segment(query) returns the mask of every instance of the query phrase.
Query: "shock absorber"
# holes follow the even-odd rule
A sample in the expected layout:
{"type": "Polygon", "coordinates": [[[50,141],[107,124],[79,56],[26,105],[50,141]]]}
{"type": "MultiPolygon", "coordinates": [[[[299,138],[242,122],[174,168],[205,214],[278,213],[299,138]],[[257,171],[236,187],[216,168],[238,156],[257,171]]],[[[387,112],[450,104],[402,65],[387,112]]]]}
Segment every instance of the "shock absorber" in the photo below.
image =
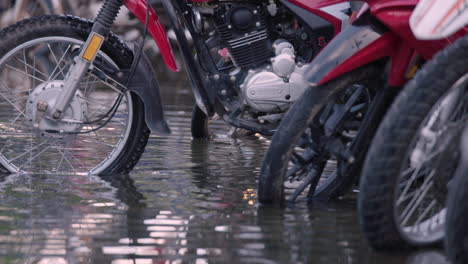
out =
{"type": "Polygon", "coordinates": [[[109,34],[111,26],[118,14],[122,5],[123,5],[123,0],[106,0],[101,7],[96,18],[94,22],[93,31],[105,37],[109,34]]]}
{"type": "Polygon", "coordinates": [[[78,57],[75,58],[75,62],[70,69],[65,78],[64,82],[65,82],[63,90],[56,102],[51,112],[54,119],[58,120],[62,118],[62,114],[66,111],[71,101],[75,95],[81,80],[93,62],[105,39],[109,35],[111,26],[117,16],[120,9],[123,4],[123,0],[105,0],[94,22],[91,32],[78,57]]]}

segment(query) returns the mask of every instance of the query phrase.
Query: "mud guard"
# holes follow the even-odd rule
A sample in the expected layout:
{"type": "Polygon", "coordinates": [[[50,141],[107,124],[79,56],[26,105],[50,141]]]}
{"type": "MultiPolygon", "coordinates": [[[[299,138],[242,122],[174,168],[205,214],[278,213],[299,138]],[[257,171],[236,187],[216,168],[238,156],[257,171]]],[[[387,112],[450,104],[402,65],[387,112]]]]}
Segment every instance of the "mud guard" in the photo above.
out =
{"type": "Polygon", "coordinates": [[[396,39],[394,35],[385,28],[369,22],[370,16],[359,19],[352,24],[348,26],[329,43],[307,67],[305,74],[305,79],[313,86],[322,84],[336,77],[360,67],[368,63],[384,57],[392,56],[394,53],[393,45],[396,39]]]}
{"type": "MultiPolygon", "coordinates": [[[[150,4],[148,24],[148,30],[151,35],[156,43],[161,53],[163,59],[168,68],[176,73],[179,70],[175,61],[175,58],[166,33],[164,27],[159,20],[158,16],[150,4]]],[[[139,19],[141,23],[145,24],[146,16],[146,0],[125,0],[124,4],[129,10],[133,14],[139,19]]]]}
{"type": "Polygon", "coordinates": [[[161,135],[166,135],[172,133],[164,117],[164,115],[158,82],[153,68],[148,58],[145,54],[142,54],[129,86],[127,88],[136,94],[142,99],[144,106],[146,123],[151,132],[161,135]]]}

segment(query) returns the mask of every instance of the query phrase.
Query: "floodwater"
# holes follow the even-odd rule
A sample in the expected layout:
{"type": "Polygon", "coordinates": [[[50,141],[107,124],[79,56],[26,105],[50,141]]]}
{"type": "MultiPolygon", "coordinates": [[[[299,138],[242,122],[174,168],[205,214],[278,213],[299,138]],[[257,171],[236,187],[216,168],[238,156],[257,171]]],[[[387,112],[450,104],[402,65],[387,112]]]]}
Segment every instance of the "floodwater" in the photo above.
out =
{"type": "Polygon", "coordinates": [[[29,263],[50,264],[93,263],[131,264],[174,263],[398,263],[446,263],[440,249],[420,251],[377,253],[370,249],[360,233],[356,208],[355,195],[339,201],[311,205],[301,204],[289,208],[267,207],[259,205],[256,200],[257,179],[262,158],[268,144],[267,140],[254,136],[233,139],[226,136],[228,128],[218,127],[213,140],[192,140],[190,134],[190,115],[193,102],[190,89],[184,80],[163,83],[162,87],[167,118],[173,131],[172,135],[166,137],[152,136],[145,153],[136,169],[130,175],[105,178],[79,175],[11,175],[0,178],[0,263],[29,263]]]}

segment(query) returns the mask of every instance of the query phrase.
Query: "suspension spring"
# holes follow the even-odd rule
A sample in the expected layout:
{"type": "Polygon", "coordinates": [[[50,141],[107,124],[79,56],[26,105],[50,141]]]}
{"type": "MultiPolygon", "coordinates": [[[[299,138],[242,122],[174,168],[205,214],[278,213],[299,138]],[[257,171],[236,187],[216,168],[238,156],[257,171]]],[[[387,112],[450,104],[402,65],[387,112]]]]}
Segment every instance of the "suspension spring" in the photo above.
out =
{"type": "Polygon", "coordinates": [[[120,9],[123,4],[123,0],[105,0],[99,11],[94,24],[93,31],[104,36],[108,35],[111,27],[120,10],[120,9]]]}

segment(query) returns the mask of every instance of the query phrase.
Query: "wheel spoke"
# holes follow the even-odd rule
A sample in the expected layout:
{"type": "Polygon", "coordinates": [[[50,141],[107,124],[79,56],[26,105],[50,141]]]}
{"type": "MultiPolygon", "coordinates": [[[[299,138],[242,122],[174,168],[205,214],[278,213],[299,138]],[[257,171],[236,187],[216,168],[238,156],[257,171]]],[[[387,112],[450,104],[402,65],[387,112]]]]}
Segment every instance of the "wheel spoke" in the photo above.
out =
{"type": "Polygon", "coordinates": [[[38,79],[34,74],[36,73],[40,73],[43,77],[48,78],[48,76],[44,73],[37,69],[34,65],[34,62],[33,65],[31,65],[28,63],[27,63],[25,55],[24,56],[24,60],[20,59],[21,58],[14,57],[17,61],[24,64],[25,66],[25,71],[26,73],[28,68],[32,70],[33,72],[34,79],[36,80],[38,79]]]}
{"type": "MultiPolygon", "coordinates": [[[[50,146],[48,146],[42,150],[32,157],[23,163],[24,164],[20,166],[19,169],[22,170],[26,164],[30,163],[39,156],[50,148],[50,146]]],[[[31,151],[28,152],[32,154],[32,151],[34,149],[31,149],[31,151]]],[[[12,161],[15,159],[11,160],[12,161]]]]}
{"type": "Polygon", "coordinates": [[[118,100],[119,95],[117,95],[111,98],[107,101],[106,102],[101,104],[102,103],[96,103],[95,101],[95,104],[99,104],[100,106],[100,108],[95,109],[92,113],[88,114],[89,116],[93,116],[99,111],[103,110],[104,107],[106,107],[109,109],[104,109],[103,113],[107,113],[111,108],[114,103],[118,100]],[[115,102],[110,106],[107,104],[110,103],[113,101],[115,102]]]}
{"type": "MultiPolygon", "coordinates": [[[[87,98],[85,98],[80,96],[77,98],[79,98],[89,103],[96,104],[102,107],[108,107],[110,110],[110,106],[106,105],[103,104],[98,101],[87,98]]],[[[128,114],[120,110],[117,110],[116,113],[120,113],[121,114],[126,115],[128,114]]]]}
{"type": "MultiPolygon", "coordinates": [[[[66,75],[63,71],[60,65],[63,61],[68,52],[71,48],[71,47],[70,43],[64,52],[64,53],[58,61],[57,60],[55,56],[55,55],[51,49],[49,44],[47,44],[48,48],[51,52],[53,57],[56,62],[56,65],[54,69],[53,69],[47,82],[49,82],[53,79],[55,79],[58,75],[58,74],[62,73],[64,76],[65,77],[66,75]],[[58,69],[60,71],[56,73],[55,73],[58,69]]],[[[70,62],[70,61],[65,63],[64,67],[67,67],[70,62]]]]}
{"type": "Polygon", "coordinates": [[[15,99],[19,98],[18,97],[18,95],[17,97],[15,92],[14,94],[14,89],[10,88],[7,83],[6,84],[4,80],[0,80],[2,85],[3,85],[3,87],[11,93],[8,94],[14,95],[15,99]]]}
{"type": "Polygon", "coordinates": [[[56,56],[49,43],[48,42],[47,46],[56,64],[57,69],[62,73],[64,79],[66,75],[65,70],[61,68],[60,65],[64,56],[65,56],[65,53],[59,61],[56,56]]]}
{"type": "Polygon", "coordinates": [[[423,213],[419,216],[414,225],[416,226],[420,224],[425,218],[428,214],[437,204],[436,200],[432,200],[430,204],[424,209],[423,213]]]}
{"type": "Polygon", "coordinates": [[[33,151],[48,143],[48,142],[50,138],[47,139],[47,140],[36,146],[28,150],[12,159],[9,159],[10,162],[12,162],[25,155],[28,154],[33,151]]]}
{"type": "Polygon", "coordinates": [[[463,120],[463,118],[464,116],[466,120],[466,117],[467,111],[466,111],[468,99],[468,92],[465,91],[463,96],[461,99],[457,100],[459,102],[458,103],[455,107],[455,109],[451,112],[449,117],[447,119],[452,122],[463,120]]]}
{"type": "Polygon", "coordinates": [[[71,162],[60,149],[61,148],[57,148],[57,151],[60,152],[60,153],[64,159],[75,173],[77,173],[77,171],[71,162]]]}
{"type": "MultiPolygon", "coordinates": [[[[117,85],[121,86],[122,90],[117,89],[117,88],[110,84],[104,81],[102,81],[102,84],[106,85],[106,86],[115,91],[123,95],[125,94],[121,91],[124,89],[126,89],[127,88],[121,85],[116,81],[104,73],[103,73],[107,78],[113,81],[113,83],[117,84],[117,85]]],[[[90,72],[88,74],[96,78],[101,80],[102,79],[90,72]]]]}
{"type": "Polygon", "coordinates": [[[315,177],[319,177],[321,176],[316,174],[318,174],[318,171],[314,169],[311,169],[307,176],[303,181],[298,188],[296,188],[294,192],[289,199],[290,204],[291,203],[294,203],[297,198],[311,183],[315,178],[315,177]]]}
{"type": "MultiPolygon", "coordinates": [[[[26,90],[16,90],[14,91],[8,90],[8,93],[4,93],[4,94],[9,95],[14,95],[24,93],[28,93],[31,91],[28,89],[26,90]]],[[[21,99],[27,98],[27,96],[23,97],[21,99]]]]}
{"type": "Polygon", "coordinates": [[[77,172],[77,171],[74,166],[73,166],[71,161],[69,160],[65,154],[67,154],[68,151],[70,157],[78,162],[84,168],[88,167],[80,161],[82,160],[80,160],[74,156],[72,152],[67,150],[67,147],[62,148],[64,152],[62,152],[61,148],[55,144],[56,149],[57,149],[65,160],[70,166],[75,173],[77,172]]]}
{"type": "Polygon", "coordinates": [[[402,193],[399,195],[399,199],[397,200],[397,204],[400,204],[405,197],[410,187],[413,183],[415,179],[417,179],[422,168],[426,168],[425,167],[426,164],[433,165],[432,163],[437,156],[438,158],[438,155],[442,154],[444,150],[443,148],[440,148],[436,151],[435,151],[428,156],[425,161],[422,162],[417,168],[413,168],[411,167],[402,172],[399,178],[400,180],[404,178],[404,175],[406,175],[411,172],[413,172],[409,180],[410,181],[405,182],[406,186],[402,193]]]}
{"type": "Polygon", "coordinates": [[[89,90],[88,92],[89,86],[91,84],[90,79],[93,78],[93,82],[98,78],[89,75],[85,77],[85,86],[84,91],[83,93],[84,97],[88,97],[90,94],[89,90]]]}
{"type": "Polygon", "coordinates": [[[418,192],[418,194],[416,194],[402,213],[400,218],[401,220],[401,224],[404,226],[413,214],[415,210],[419,207],[419,205],[426,195],[429,190],[433,185],[433,183],[432,179],[435,172],[433,171],[425,178],[424,182],[418,192]]]}
{"type": "MultiPolygon", "coordinates": [[[[3,154],[4,151],[8,145],[11,141],[12,137],[16,134],[10,134],[8,138],[6,140],[5,144],[0,151],[0,154],[3,154]]],[[[24,120],[22,120],[22,122],[15,126],[14,130],[16,131],[20,125],[21,126],[24,122],[24,120]]]]}
{"type": "MultiPolygon", "coordinates": [[[[14,103],[22,101],[26,101],[26,99],[30,96],[25,96],[19,97],[15,96],[16,98],[12,100],[7,100],[9,101],[0,103],[0,105],[10,104],[10,105],[14,103]]],[[[7,97],[4,94],[0,93],[1,96],[5,98],[7,97]]],[[[19,111],[21,110],[16,109],[19,111]]]]}
{"type": "Polygon", "coordinates": [[[4,78],[0,80],[0,109],[2,116],[0,121],[1,165],[11,172],[22,170],[33,170],[33,172],[57,172],[67,170],[75,173],[92,170],[97,173],[122,158],[120,154],[130,136],[130,123],[133,116],[133,108],[129,99],[130,94],[123,85],[111,78],[113,72],[120,71],[115,60],[100,51],[100,58],[105,67],[109,66],[110,71],[100,69],[96,63],[93,69],[86,72],[85,77],[79,81],[79,90],[73,99],[78,99],[79,105],[64,113],[64,122],[58,122],[52,119],[42,119],[39,128],[32,128],[34,118],[30,110],[40,100],[50,104],[57,93],[50,84],[59,87],[73,62],[72,57],[75,57],[75,47],[82,47],[85,42],[70,37],[60,36],[49,36],[42,38],[33,38],[12,49],[7,57],[2,58],[0,69],[4,78]],[[64,131],[64,133],[54,133],[54,131],[64,131]],[[109,120],[105,117],[109,113],[109,120]]]}
{"type": "Polygon", "coordinates": [[[411,178],[410,176],[409,181],[406,182],[406,185],[403,191],[400,195],[399,199],[397,200],[397,204],[399,204],[404,200],[406,199],[406,195],[409,190],[409,189],[416,178],[419,174],[419,172],[422,167],[422,166],[417,167],[419,168],[415,168],[411,167],[402,172],[400,179],[404,179],[404,177],[410,173],[411,173],[411,178]]]}
{"type": "Polygon", "coordinates": [[[6,67],[13,70],[23,74],[35,80],[42,82],[46,82],[46,80],[44,80],[33,75],[31,75],[28,73],[14,67],[7,64],[5,64],[6,67]]]}
{"type": "Polygon", "coordinates": [[[25,111],[20,110],[14,103],[1,93],[0,94],[1,98],[2,97],[12,106],[27,119],[28,119],[28,116],[23,112],[25,111]]]}
{"type": "MultiPolygon", "coordinates": [[[[6,125],[4,126],[6,126],[5,130],[1,133],[0,132],[0,136],[2,136],[8,131],[9,127],[13,126],[16,121],[22,116],[22,113],[19,114],[15,117],[13,121],[6,125]]],[[[18,127],[15,127],[15,131],[17,128],[18,127]]]]}

